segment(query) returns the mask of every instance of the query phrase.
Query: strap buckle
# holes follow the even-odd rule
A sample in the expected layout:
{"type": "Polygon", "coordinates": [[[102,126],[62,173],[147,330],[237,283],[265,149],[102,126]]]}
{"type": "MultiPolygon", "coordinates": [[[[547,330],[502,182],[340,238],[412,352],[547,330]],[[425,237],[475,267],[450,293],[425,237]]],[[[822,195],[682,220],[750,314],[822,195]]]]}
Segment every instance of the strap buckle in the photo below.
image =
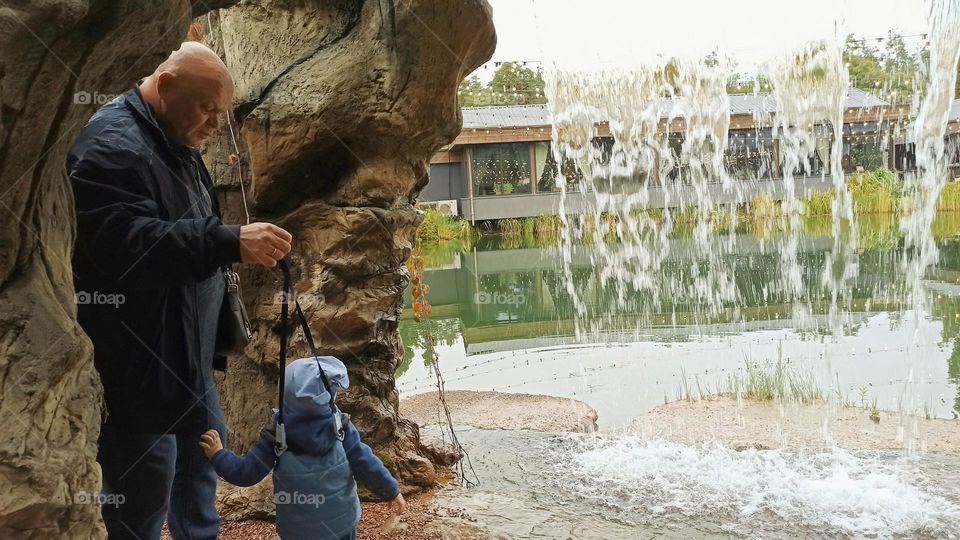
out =
{"type": "Polygon", "coordinates": [[[334,414],[334,423],[338,440],[342,442],[345,436],[345,432],[340,411],[337,409],[335,409],[334,414]]]}
{"type": "Polygon", "coordinates": [[[275,436],[276,436],[274,451],[277,457],[286,451],[287,447],[285,431],[285,426],[281,423],[277,423],[275,436]]]}

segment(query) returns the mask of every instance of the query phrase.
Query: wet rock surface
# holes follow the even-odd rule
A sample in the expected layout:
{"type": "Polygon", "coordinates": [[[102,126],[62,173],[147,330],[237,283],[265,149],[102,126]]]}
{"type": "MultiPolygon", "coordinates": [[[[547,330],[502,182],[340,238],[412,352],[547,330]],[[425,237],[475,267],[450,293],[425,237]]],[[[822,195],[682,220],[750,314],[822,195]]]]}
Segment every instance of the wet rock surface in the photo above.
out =
{"type": "MultiPolygon", "coordinates": [[[[321,353],[339,357],[348,367],[351,386],[337,398],[364,438],[408,490],[434,486],[442,473],[434,464],[451,460],[422,444],[416,424],[399,416],[394,371],[403,354],[398,328],[403,292],[409,281],[405,267],[421,217],[412,204],[428,179],[428,160],[435,150],[453,139],[462,125],[456,93],[460,80],[492,55],[495,42],[491,10],[485,0],[333,1],[276,0],[241,4],[200,19],[205,41],[222,54],[237,83],[231,126],[205,149],[205,157],[220,185],[227,221],[244,222],[240,176],[253,220],[274,222],[290,231],[295,239],[291,256],[296,290],[321,353]],[[238,171],[228,165],[235,138],[241,158],[238,171]]],[[[280,278],[276,271],[243,267],[241,274],[245,301],[254,329],[253,340],[243,353],[231,358],[229,370],[217,383],[230,432],[229,448],[242,453],[252,444],[276,400],[280,278]]],[[[298,332],[292,339],[290,358],[307,355],[304,338],[298,332]]]]}
{"type": "Polygon", "coordinates": [[[127,2],[100,0],[61,0],[6,3],[0,11],[0,405],[5,421],[0,424],[0,538],[102,538],[106,534],[99,519],[100,472],[94,461],[103,410],[100,383],[94,368],[91,343],[76,323],[76,304],[71,265],[74,234],[73,194],[64,169],[65,155],[80,129],[100,105],[148,74],[184,40],[191,20],[209,10],[233,4],[234,0],[127,2]]]}

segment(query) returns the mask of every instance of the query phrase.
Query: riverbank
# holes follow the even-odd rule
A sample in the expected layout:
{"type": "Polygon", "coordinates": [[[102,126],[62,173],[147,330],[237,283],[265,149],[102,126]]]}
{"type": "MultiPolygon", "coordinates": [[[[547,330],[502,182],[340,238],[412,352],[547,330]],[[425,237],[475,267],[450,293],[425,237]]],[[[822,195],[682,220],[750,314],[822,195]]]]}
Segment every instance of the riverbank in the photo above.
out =
{"type": "Polygon", "coordinates": [[[960,455],[960,421],[917,417],[901,418],[899,413],[821,402],[804,405],[793,402],[755,401],[739,399],[729,394],[692,401],[676,401],[659,406],[633,422],[629,430],[648,438],[660,438],[685,445],[697,445],[714,441],[731,448],[784,449],[820,449],[841,448],[851,450],[902,450],[910,443],[915,450],[943,454],[960,455]]]}
{"type": "MultiPolygon", "coordinates": [[[[466,425],[481,429],[525,430],[547,432],[596,432],[597,412],[583,401],[544,395],[482,391],[447,391],[444,396],[455,427],[466,425]]],[[[400,416],[412,420],[422,428],[447,422],[441,417],[442,409],[438,393],[434,391],[414,395],[400,400],[400,416]]]]}

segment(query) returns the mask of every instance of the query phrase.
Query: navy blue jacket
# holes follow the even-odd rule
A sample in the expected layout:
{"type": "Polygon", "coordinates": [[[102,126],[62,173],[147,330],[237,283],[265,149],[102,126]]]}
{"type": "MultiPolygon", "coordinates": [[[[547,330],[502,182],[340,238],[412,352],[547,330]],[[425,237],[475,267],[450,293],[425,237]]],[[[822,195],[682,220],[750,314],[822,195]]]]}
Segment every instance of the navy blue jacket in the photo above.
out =
{"type": "Polygon", "coordinates": [[[95,362],[104,387],[108,420],[141,432],[158,433],[205,429],[206,409],[200,402],[210,389],[211,332],[215,333],[217,311],[222,295],[208,285],[216,280],[222,267],[239,261],[239,227],[222,224],[212,181],[198,151],[181,143],[134,87],[94,113],[69,152],[66,166],[75,195],[77,230],[73,262],[79,322],[94,344],[95,362]]]}
{"type": "MultiPolygon", "coordinates": [[[[298,455],[313,456],[325,456],[338,442],[333,415],[339,415],[340,411],[330,411],[330,396],[318,375],[318,364],[322,366],[335,392],[350,385],[346,369],[340,360],[329,356],[299,359],[287,365],[285,381],[284,414],[288,451],[298,455]]],[[[271,426],[262,431],[258,440],[245,456],[240,457],[225,449],[217,452],[211,460],[218,475],[229,483],[240,486],[248,486],[258,483],[276,466],[277,457],[274,451],[274,431],[271,426]]],[[[401,493],[398,483],[367,444],[362,442],[356,429],[349,420],[344,423],[343,445],[350,468],[355,478],[376,496],[384,500],[391,500],[401,493]]],[[[322,483],[329,479],[319,476],[316,481],[322,483]]]]}

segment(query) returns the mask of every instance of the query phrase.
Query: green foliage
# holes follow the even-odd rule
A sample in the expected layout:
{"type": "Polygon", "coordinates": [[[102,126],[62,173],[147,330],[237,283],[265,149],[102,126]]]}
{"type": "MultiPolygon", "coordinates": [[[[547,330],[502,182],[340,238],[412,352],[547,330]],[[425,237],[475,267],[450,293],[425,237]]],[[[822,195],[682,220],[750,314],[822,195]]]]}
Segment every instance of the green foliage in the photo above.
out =
{"type": "Polygon", "coordinates": [[[737,394],[749,399],[760,401],[791,399],[806,405],[823,399],[823,393],[811,371],[801,372],[784,364],[781,349],[775,364],[763,364],[747,362],[744,370],[729,376],[727,383],[728,387],[728,392],[737,394]]]}
{"type": "Polygon", "coordinates": [[[770,196],[766,194],[759,194],[750,203],[747,212],[749,219],[755,222],[761,222],[774,221],[782,217],[782,211],[778,202],[770,196]]]}
{"type": "Polygon", "coordinates": [[[881,94],[883,98],[894,103],[909,103],[913,96],[915,79],[925,58],[925,54],[920,51],[909,51],[902,37],[890,31],[887,38],[877,41],[866,39],[859,39],[852,35],[848,36],[844,53],[844,60],[847,65],[851,86],[875,93],[881,94]]]}
{"type": "Polygon", "coordinates": [[[937,211],[960,211],[960,182],[948,182],[942,189],[937,202],[937,211]]]}
{"type": "Polygon", "coordinates": [[[834,198],[834,190],[826,190],[828,191],[814,192],[807,197],[802,199],[804,210],[805,217],[824,216],[832,215],[832,206],[834,198]]]}
{"type": "Polygon", "coordinates": [[[881,168],[876,170],[853,174],[847,177],[847,188],[853,201],[854,211],[861,214],[874,213],[892,213],[898,211],[900,207],[899,201],[902,195],[902,182],[896,173],[885,168],[881,168]]]}
{"type": "Polygon", "coordinates": [[[542,215],[533,218],[534,226],[534,232],[538,237],[545,238],[554,238],[559,236],[562,225],[562,221],[559,216],[553,215],[542,215]]]}
{"type": "Polygon", "coordinates": [[[735,209],[718,208],[711,211],[709,219],[715,231],[727,231],[731,229],[735,222],[735,209]]]}
{"type": "Polygon", "coordinates": [[[523,223],[520,219],[511,218],[507,219],[502,219],[497,222],[497,226],[500,233],[505,236],[511,236],[518,237],[522,235],[523,229],[523,223]]]}
{"type": "Polygon", "coordinates": [[[546,102],[544,91],[545,83],[539,70],[535,71],[523,65],[512,62],[503,62],[498,68],[490,82],[486,86],[481,82],[479,77],[475,75],[463,81],[458,91],[459,102],[462,107],[470,107],[508,105],[542,104],[546,102]]]}
{"type": "Polygon", "coordinates": [[[457,239],[469,239],[473,234],[472,228],[468,222],[459,218],[443,214],[433,208],[429,208],[425,210],[423,220],[417,232],[423,240],[436,242],[457,239]]]}

